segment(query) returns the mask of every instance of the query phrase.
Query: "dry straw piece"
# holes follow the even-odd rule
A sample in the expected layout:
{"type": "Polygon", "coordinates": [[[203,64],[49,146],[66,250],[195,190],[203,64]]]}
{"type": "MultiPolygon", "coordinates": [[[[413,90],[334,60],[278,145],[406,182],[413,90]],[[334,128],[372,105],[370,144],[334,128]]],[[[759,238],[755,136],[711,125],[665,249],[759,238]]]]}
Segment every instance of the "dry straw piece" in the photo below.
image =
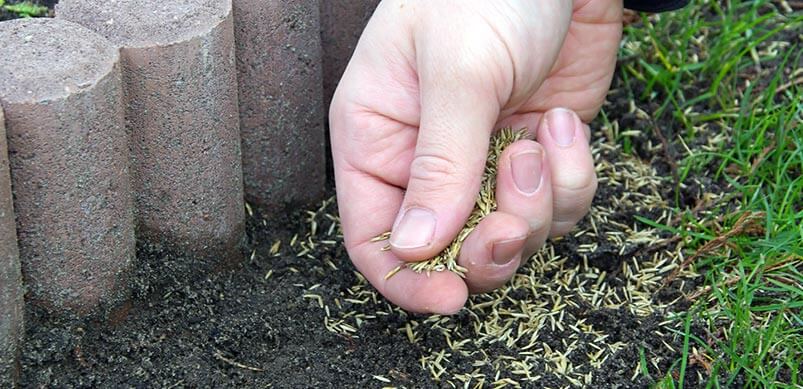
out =
{"type": "MultiPolygon", "coordinates": [[[[392,270],[384,278],[388,279],[406,267],[418,273],[438,272],[447,270],[464,277],[467,270],[456,262],[463,243],[470,233],[475,229],[482,219],[497,209],[497,204],[495,196],[498,161],[504,149],[513,143],[526,137],[527,133],[526,128],[516,131],[511,128],[502,128],[491,139],[479,193],[476,200],[474,208],[465,225],[451,244],[435,257],[419,262],[400,265],[392,270]]],[[[386,232],[370,240],[374,242],[384,241],[390,238],[391,232],[386,232]]],[[[390,249],[390,245],[386,245],[381,250],[386,251],[390,249]]]]}

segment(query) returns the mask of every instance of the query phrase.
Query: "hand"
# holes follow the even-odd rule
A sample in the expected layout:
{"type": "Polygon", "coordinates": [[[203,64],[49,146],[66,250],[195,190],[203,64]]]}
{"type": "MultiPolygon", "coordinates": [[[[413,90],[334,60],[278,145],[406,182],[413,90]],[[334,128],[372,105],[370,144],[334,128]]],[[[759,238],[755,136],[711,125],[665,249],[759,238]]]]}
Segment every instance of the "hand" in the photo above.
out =
{"type": "Polygon", "coordinates": [[[330,111],[331,136],[339,207],[346,247],[357,269],[387,298],[408,311],[450,314],[464,306],[468,292],[490,291],[506,282],[526,258],[542,246],[547,237],[567,233],[587,211],[597,186],[585,122],[597,115],[609,87],[621,34],[622,0],[521,0],[497,2],[478,0],[447,1],[383,0],[365,30],[335,94],[330,111]],[[419,261],[434,256],[453,240],[471,212],[478,192],[491,131],[504,126],[532,129],[539,141],[525,140],[511,144],[501,157],[497,182],[498,211],[485,218],[464,243],[458,262],[469,270],[465,280],[450,272],[419,274],[406,268],[387,280],[385,275],[404,261],[419,261]],[[373,237],[392,229],[391,251],[380,251],[383,243],[370,242],[373,237]]]}

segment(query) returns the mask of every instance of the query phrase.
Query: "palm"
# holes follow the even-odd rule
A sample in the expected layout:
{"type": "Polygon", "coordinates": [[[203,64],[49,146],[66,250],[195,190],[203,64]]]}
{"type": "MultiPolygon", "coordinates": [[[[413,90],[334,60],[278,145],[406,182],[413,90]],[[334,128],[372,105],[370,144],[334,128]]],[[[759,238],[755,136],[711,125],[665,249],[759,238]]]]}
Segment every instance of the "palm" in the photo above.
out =
{"type": "MultiPolygon", "coordinates": [[[[584,121],[589,122],[598,112],[606,96],[614,70],[618,45],[620,41],[622,25],[622,0],[579,0],[575,2],[572,21],[555,64],[538,89],[524,103],[503,111],[501,122],[507,125],[530,127],[544,111],[558,107],[574,110],[584,121]]],[[[369,85],[354,97],[356,105],[363,107],[364,115],[354,117],[361,123],[355,123],[357,128],[372,128],[359,143],[363,152],[359,154],[359,160],[350,161],[363,171],[377,176],[394,185],[403,187],[408,179],[409,164],[414,150],[420,116],[420,105],[417,75],[413,66],[409,63],[381,61],[388,68],[361,75],[367,78],[361,85],[369,85]]]]}

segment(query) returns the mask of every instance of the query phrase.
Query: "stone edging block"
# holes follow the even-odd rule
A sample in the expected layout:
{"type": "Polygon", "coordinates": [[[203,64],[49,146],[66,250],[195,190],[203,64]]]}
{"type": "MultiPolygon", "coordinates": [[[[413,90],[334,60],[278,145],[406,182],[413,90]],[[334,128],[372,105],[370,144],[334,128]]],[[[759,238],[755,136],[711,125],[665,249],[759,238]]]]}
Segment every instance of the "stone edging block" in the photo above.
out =
{"type": "Polygon", "coordinates": [[[127,137],[123,122],[121,76],[118,52],[102,37],[76,24],[54,19],[27,19],[0,23],[0,59],[0,101],[4,110],[22,271],[27,289],[27,300],[59,313],[85,315],[102,305],[114,305],[126,298],[127,277],[135,254],[132,201],[129,181],[127,137]]]}
{"type": "Polygon", "coordinates": [[[23,332],[23,295],[15,221],[13,210],[11,182],[3,111],[0,107],[0,387],[14,387],[18,381],[19,369],[17,363],[20,339],[23,332]]]}
{"type": "Polygon", "coordinates": [[[276,1],[258,0],[234,0],[235,32],[237,47],[241,132],[243,143],[243,168],[246,200],[260,206],[276,207],[286,203],[300,204],[313,202],[322,198],[326,179],[326,159],[322,89],[319,5],[317,0],[276,1]]]}
{"type": "Polygon", "coordinates": [[[323,84],[324,102],[328,107],[340,79],[353,53],[357,43],[362,33],[378,4],[379,0],[354,1],[350,0],[325,0],[320,2],[321,35],[323,52],[323,84]]]}
{"type": "Polygon", "coordinates": [[[62,0],[56,7],[56,17],[77,22],[103,35],[120,48],[123,66],[127,128],[131,137],[132,173],[136,205],[137,237],[147,242],[157,243],[199,259],[219,264],[237,257],[244,234],[244,213],[232,9],[231,0],[125,0],[110,6],[98,7],[96,0],[62,0]]]}

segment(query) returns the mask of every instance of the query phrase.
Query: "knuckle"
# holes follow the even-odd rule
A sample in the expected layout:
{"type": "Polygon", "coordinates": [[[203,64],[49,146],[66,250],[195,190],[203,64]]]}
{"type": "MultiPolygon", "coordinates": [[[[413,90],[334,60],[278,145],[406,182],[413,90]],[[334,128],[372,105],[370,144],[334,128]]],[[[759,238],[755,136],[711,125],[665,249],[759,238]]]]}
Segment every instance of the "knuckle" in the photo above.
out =
{"type": "Polygon", "coordinates": [[[597,179],[595,175],[591,175],[586,182],[573,187],[564,187],[556,190],[556,194],[553,200],[553,229],[556,227],[564,233],[569,230],[589,212],[598,184],[597,179]]]}
{"type": "Polygon", "coordinates": [[[552,237],[562,236],[567,234],[573,230],[577,224],[579,220],[573,221],[554,221],[551,227],[549,236],[552,237]]]}
{"type": "Polygon", "coordinates": [[[555,183],[555,190],[560,193],[560,197],[574,200],[580,198],[589,200],[593,198],[598,186],[598,182],[596,174],[592,171],[582,174],[570,174],[561,176],[558,182],[555,183]]]}
{"type": "Polygon", "coordinates": [[[592,199],[592,197],[570,200],[562,200],[558,199],[554,200],[554,211],[553,222],[560,221],[574,224],[583,218],[589,211],[592,199]]]}
{"type": "Polygon", "coordinates": [[[429,187],[441,187],[447,185],[461,182],[463,178],[459,164],[450,158],[438,155],[418,155],[414,157],[410,167],[410,182],[417,181],[417,184],[429,187]]]}

